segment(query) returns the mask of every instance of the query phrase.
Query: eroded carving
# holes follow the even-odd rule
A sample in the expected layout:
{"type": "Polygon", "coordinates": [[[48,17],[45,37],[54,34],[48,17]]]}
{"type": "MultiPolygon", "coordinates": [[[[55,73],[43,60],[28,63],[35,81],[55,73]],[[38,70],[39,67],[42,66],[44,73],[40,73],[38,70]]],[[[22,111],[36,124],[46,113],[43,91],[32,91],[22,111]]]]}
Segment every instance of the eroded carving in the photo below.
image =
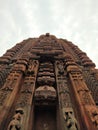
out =
{"type": "Polygon", "coordinates": [[[69,130],[79,130],[79,128],[76,118],[75,119],[74,114],[72,108],[63,108],[63,116],[66,123],[66,125],[68,129],[69,130]]]}
{"type": "Polygon", "coordinates": [[[88,90],[81,90],[77,92],[79,93],[82,103],[86,105],[94,105],[94,101],[93,103],[90,93],[90,91],[88,90]]]}
{"type": "Polygon", "coordinates": [[[29,74],[34,74],[35,72],[35,68],[38,63],[36,60],[31,61],[29,62],[28,71],[29,74]]]}
{"type": "Polygon", "coordinates": [[[22,108],[18,108],[17,110],[16,108],[15,114],[12,119],[8,126],[8,129],[6,130],[21,130],[22,126],[22,124],[23,116],[24,112],[22,108]]]}
{"type": "Polygon", "coordinates": [[[64,69],[63,62],[61,61],[57,61],[57,64],[58,72],[60,75],[64,74],[64,69]]]}
{"type": "Polygon", "coordinates": [[[97,108],[93,106],[89,106],[88,108],[87,106],[87,110],[94,125],[98,128],[98,109],[97,108]]]}
{"type": "Polygon", "coordinates": [[[61,103],[62,108],[65,107],[71,107],[72,105],[70,97],[70,93],[66,80],[59,80],[58,86],[59,90],[59,95],[61,103]]]}
{"type": "Polygon", "coordinates": [[[10,73],[10,74],[6,80],[6,82],[4,86],[3,85],[2,90],[8,91],[12,91],[13,90],[16,83],[20,75],[19,73],[10,73]]]}
{"type": "Polygon", "coordinates": [[[29,104],[31,96],[31,93],[25,92],[27,93],[21,93],[20,97],[19,98],[19,99],[16,104],[18,104],[15,106],[19,107],[23,107],[22,108],[26,106],[26,105],[30,105],[29,104]]]}
{"type": "Polygon", "coordinates": [[[93,121],[94,125],[97,126],[98,129],[98,111],[92,111],[92,116],[94,120],[93,121]]]}
{"type": "Polygon", "coordinates": [[[35,90],[35,99],[39,100],[38,99],[40,100],[43,99],[43,100],[46,99],[55,100],[56,96],[56,91],[52,86],[44,85],[45,86],[41,86],[35,90]]]}
{"type": "Polygon", "coordinates": [[[37,71],[38,67],[38,61],[34,60],[34,62],[32,61],[30,61],[30,66],[29,71],[34,71],[35,73],[34,72],[35,76],[30,74],[32,74],[32,72],[28,73],[25,77],[24,82],[22,86],[20,91],[20,95],[18,100],[16,104],[17,107],[22,107],[23,108],[27,106],[28,104],[29,106],[32,101],[32,98],[34,91],[35,84],[37,71]]]}
{"type": "Polygon", "coordinates": [[[0,91],[0,105],[4,105],[3,104],[7,96],[8,92],[0,91]]]}

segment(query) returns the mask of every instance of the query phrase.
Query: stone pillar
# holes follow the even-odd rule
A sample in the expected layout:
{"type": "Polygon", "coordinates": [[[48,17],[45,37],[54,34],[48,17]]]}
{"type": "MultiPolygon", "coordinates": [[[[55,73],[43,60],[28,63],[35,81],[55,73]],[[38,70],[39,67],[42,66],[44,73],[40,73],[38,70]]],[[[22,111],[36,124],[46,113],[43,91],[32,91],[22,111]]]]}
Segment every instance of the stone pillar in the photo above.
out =
{"type": "Polygon", "coordinates": [[[33,110],[32,110],[34,107],[34,102],[33,97],[35,89],[35,85],[37,73],[38,68],[39,64],[40,63],[36,60],[31,60],[29,63],[28,69],[27,69],[24,80],[22,86],[20,90],[20,93],[17,99],[15,106],[15,112],[23,110],[22,111],[22,112],[20,120],[14,119],[14,116],[17,114],[15,113],[13,116],[10,122],[9,121],[8,130],[12,127],[13,128],[18,126],[18,124],[19,122],[19,124],[20,129],[18,130],[30,130],[33,124],[33,120],[32,121],[30,124],[31,117],[33,119],[33,117],[31,116],[34,116],[33,110]],[[18,123],[16,121],[16,124],[13,125],[13,123],[15,120],[18,121],[18,123]],[[32,115],[31,114],[32,111],[32,115]]]}
{"type": "Polygon", "coordinates": [[[27,62],[25,60],[23,64],[22,62],[20,63],[17,62],[13,67],[12,70],[8,76],[4,85],[0,90],[0,129],[3,129],[4,128],[4,124],[3,124],[5,121],[7,117],[12,106],[13,105],[18,92],[19,92],[20,87],[22,79],[23,74],[25,73],[26,69],[27,62]]]}
{"type": "Polygon", "coordinates": [[[67,68],[67,72],[69,76],[70,81],[72,85],[72,89],[75,96],[78,111],[80,111],[80,115],[81,121],[83,124],[85,130],[97,130],[98,126],[98,108],[97,108],[93,99],[88,88],[87,87],[83,78],[82,73],[80,69],[77,65],[67,61],[66,64],[67,68]]]}
{"type": "Polygon", "coordinates": [[[64,69],[64,62],[62,61],[56,61],[55,65],[56,73],[57,89],[58,93],[59,97],[58,95],[59,108],[60,118],[59,116],[60,120],[60,126],[61,124],[60,129],[63,130],[77,130],[81,129],[79,127],[79,125],[75,117],[73,108],[70,96],[71,93],[70,92],[67,79],[66,75],[66,71],[64,69]]]}

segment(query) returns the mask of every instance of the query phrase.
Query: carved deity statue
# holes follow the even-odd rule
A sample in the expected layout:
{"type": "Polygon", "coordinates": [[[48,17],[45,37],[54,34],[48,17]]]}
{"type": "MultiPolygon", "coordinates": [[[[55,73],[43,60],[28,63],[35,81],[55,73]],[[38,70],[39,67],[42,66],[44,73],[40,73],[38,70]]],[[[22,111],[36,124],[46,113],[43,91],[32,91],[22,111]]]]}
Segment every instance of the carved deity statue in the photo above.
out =
{"type": "Polygon", "coordinates": [[[64,74],[64,69],[63,62],[57,62],[57,65],[59,74],[64,74]]]}
{"type": "Polygon", "coordinates": [[[69,130],[79,130],[79,128],[76,118],[75,119],[74,114],[72,108],[63,108],[63,116],[66,123],[66,125],[68,129],[69,130]]]}
{"type": "Polygon", "coordinates": [[[21,122],[22,120],[22,116],[24,113],[22,108],[18,108],[17,110],[16,108],[15,114],[12,119],[8,126],[8,129],[6,130],[21,130],[21,124],[22,126],[21,122]]]}

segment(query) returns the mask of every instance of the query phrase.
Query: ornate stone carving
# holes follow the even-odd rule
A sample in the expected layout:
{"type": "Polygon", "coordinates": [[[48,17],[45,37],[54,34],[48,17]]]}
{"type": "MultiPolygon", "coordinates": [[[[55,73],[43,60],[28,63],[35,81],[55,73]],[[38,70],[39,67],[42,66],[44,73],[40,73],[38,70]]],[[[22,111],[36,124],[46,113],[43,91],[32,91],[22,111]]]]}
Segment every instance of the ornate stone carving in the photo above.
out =
{"type": "Polygon", "coordinates": [[[94,105],[94,102],[92,102],[90,92],[89,90],[82,90],[78,91],[80,97],[83,104],[88,105],[94,105]]]}
{"type": "Polygon", "coordinates": [[[55,82],[54,72],[53,74],[54,70],[53,67],[53,63],[49,62],[51,61],[48,62],[49,61],[40,63],[39,71],[38,75],[37,82],[40,86],[42,85],[46,85],[53,86],[55,82]]]}
{"type": "Polygon", "coordinates": [[[95,77],[95,72],[90,71],[92,72],[86,71],[83,73],[85,80],[85,81],[87,85],[87,86],[91,92],[91,96],[92,95],[94,100],[97,105],[98,103],[98,81],[95,77]],[[92,75],[92,73],[93,73],[93,74],[92,75]]]}
{"type": "Polygon", "coordinates": [[[72,106],[70,98],[70,93],[67,85],[65,81],[64,83],[63,79],[59,84],[58,86],[59,88],[59,93],[60,95],[59,94],[60,97],[62,109],[64,107],[71,107],[72,106]]]}
{"type": "Polygon", "coordinates": [[[36,66],[38,63],[36,60],[31,61],[29,62],[28,71],[26,71],[30,74],[34,74],[34,71],[36,70],[34,70],[36,66]]]}
{"type": "Polygon", "coordinates": [[[17,107],[22,107],[22,108],[28,105],[29,105],[30,99],[32,95],[30,95],[32,94],[27,92],[25,93],[21,93],[21,96],[20,94],[19,99],[16,104],[17,107]]]}
{"type": "MultiPolygon", "coordinates": [[[[98,120],[95,118],[98,118],[98,114],[97,112],[98,110],[97,109],[95,105],[94,101],[89,90],[86,85],[84,79],[83,81],[83,77],[81,71],[82,70],[79,70],[78,66],[75,67],[74,66],[72,70],[72,67],[69,66],[68,68],[70,68],[69,74],[72,85],[73,88],[75,93],[78,97],[78,99],[77,97],[80,107],[84,106],[83,107],[82,109],[85,109],[83,110],[86,114],[88,111],[88,116],[89,116],[92,122],[95,126],[98,126],[98,120]],[[97,111],[91,111],[93,110],[97,110],[97,111]],[[77,67],[77,71],[76,68],[76,67],[77,67]],[[97,114],[94,114],[95,113],[97,114]]],[[[86,119],[85,120],[85,115],[84,118],[85,122],[87,120],[88,122],[89,123],[88,119],[86,119]]]]}
{"type": "Polygon", "coordinates": [[[59,101],[62,109],[63,115],[63,117],[65,121],[65,126],[66,126],[68,130],[79,130],[79,127],[77,121],[73,112],[71,99],[70,98],[70,94],[68,82],[66,77],[67,76],[63,74],[65,73],[64,71],[63,62],[58,62],[60,63],[56,62],[57,68],[56,67],[57,80],[57,84],[59,95],[59,101]],[[58,64],[62,66],[61,68],[63,68],[63,71],[60,71],[64,73],[59,73],[59,69],[58,64]]]}
{"type": "Polygon", "coordinates": [[[37,78],[37,82],[40,84],[46,84],[53,85],[55,82],[55,78],[54,77],[46,76],[42,76],[37,78]]]}
{"type": "Polygon", "coordinates": [[[23,72],[24,73],[26,69],[26,66],[23,64],[16,64],[13,69],[12,71],[23,72]]]}
{"type": "Polygon", "coordinates": [[[56,90],[51,86],[46,85],[38,87],[35,91],[35,100],[38,99],[36,100],[40,99],[38,100],[44,99],[42,100],[46,99],[55,100],[56,98],[56,90]]]}
{"type": "Polygon", "coordinates": [[[52,125],[57,127],[54,129],[63,130],[79,130],[78,124],[76,119],[78,119],[80,124],[80,130],[96,130],[98,127],[98,110],[96,106],[98,103],[98,70],[94,68],[95,66],[93,62],[89,59],[87,55],[83,52],[76,46],[67,40],[63,39],[58,39],[54,36],[48,34],[43,35],[38,38],[32,38],[25,40],[18,44],[14,47],[7,51],[0,59],[0,114],[1,112],[0,119],[0,130],[4,130],[8,127],[8,130],[23,130],[40,129],[46,130],[53,129],[52,125]],[[16,111],[11,120],[10,119],[10,113],[14,108],[19,108],[20,110],[16,111]],[[51,114],[53,114],[52,116],[53,122],[51,119],[51,114]],[[91,93],[93,95],[94,101],[92,98],[91,93]],[[41,109],[45,108],[45,112],[41,109]],[[39,106],[36,104],[39,103],[39,106]],[[44,104],[42,107],[42,103],[44,104]]]}
{"type": "Polygon", "coordinates": [[[74,114],[72,108],[63,108],[62,111],[63,111],[63,115],[66,125],[68,129],[69,130],[79,130],[79,128],[76,118],[75,119],[74,114]]]}
{"type": "Polygon", "coordinates": [[[64,74],[64,69],[63,62],[62,61],[58,61],[57,64],[58,69],[58,73],[61,75],[64,74]]]}
{"type": "Polygon", "coordinates": [[[35,61],[30,61],[30,66],[29,70],[30,72],[27,72],[27,73],[24,80],[23,84],[21,88],[19,98],[16,104],[17,107],[22,107],[22,108],[27,106],[31,103],[33,94],[34,92],[35,85],[36,77],[38,66],[38,61],[34,60],[35,61]],[[34,73],[33,73],[30,71],[34,71],[34,73]],[[35,76],[33,75],[31,74],[35,74],[35,76]]]}
{"type": "Polygon", "coordinates": [[[24,112],[22,108],[18,108],[17,110],[16,108],[15,114],[10,122],[8,126],[8,129],[6,130],[21,130],[22,126],[22,124],[23,116],[24,112]]]}
{"type": "Polygon", "coordinates": [[[98,128],[98,109],[94,106],[86,106],[87,111],[91,119],[91,120],[96,127],[98,128]]]}
{"type": "Polygon", "coordinates": [[[19,100],[17,102],[17,106],[20,107],[24,107],[29,104],[30,100],[30,99],[32,96],[33,92],[34,82],[33,78],[29,77],[26,77],[23,85],[20,92],[21,92],[19,98],[19,100]]]}
{"type": "Polygon", "coordinates": [[[7,96],[8,92],[0,91],[0,106],[2,106],[7,96]]]}
{"type": "Polygon", "coordinates": [[[92,112],[92,116],[94,125],[97,126],[98,129],[98,109],[97,111],[93,109],[91,112],[92,112]]]}

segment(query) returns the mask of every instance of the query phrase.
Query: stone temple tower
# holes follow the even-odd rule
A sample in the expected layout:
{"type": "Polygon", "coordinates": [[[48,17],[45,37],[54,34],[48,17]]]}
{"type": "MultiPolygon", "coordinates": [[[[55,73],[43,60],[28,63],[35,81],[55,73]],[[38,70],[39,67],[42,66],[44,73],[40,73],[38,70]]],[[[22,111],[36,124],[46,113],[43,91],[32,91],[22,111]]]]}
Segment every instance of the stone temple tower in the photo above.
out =
{"type": "Polygon", "coordinates": [[[71,42],[64,39],[59,39],[54,36],[47,33],[46,35],[42,35],[38,38],[30,38],[21,42],[16,44],[15,46],[8,50],[6,52],[0,59],[0,130],[98,130],[98,69],[95,68],[95,65],[88,56],[75,45],[71,42]]]}

